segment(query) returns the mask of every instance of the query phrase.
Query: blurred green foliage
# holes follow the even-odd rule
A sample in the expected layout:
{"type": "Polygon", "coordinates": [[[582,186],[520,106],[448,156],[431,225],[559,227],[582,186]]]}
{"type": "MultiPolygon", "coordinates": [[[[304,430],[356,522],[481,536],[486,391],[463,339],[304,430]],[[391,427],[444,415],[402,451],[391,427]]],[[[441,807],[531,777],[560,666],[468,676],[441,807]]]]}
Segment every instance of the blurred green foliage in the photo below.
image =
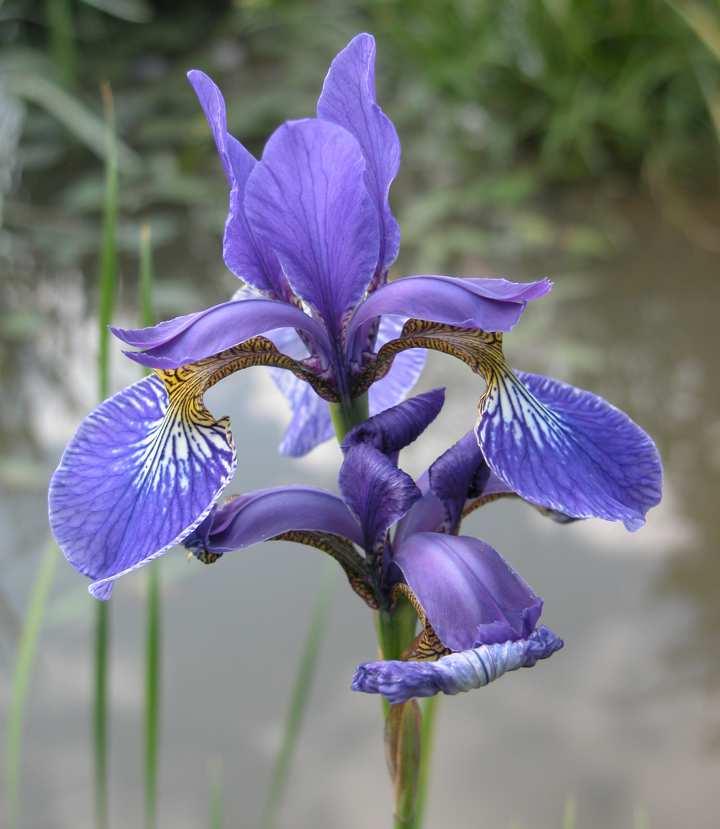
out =
{"type": "MultiPolygon", "coordinates": [[[[611,208],[598,217],[596,207],[649,181],[682,222],[699,226],[676,194],[716,195],[720,179],[717,128],[720,124],[720,6],[717,0],[333,0],[218,0],[202,3],[162,0],[62,0],[58,4],[8,0],[0,5],[0,110],[24,106],[22,141],[0,137],[0,222],[0,266],[16,276],[76,267],[92,274],[102,200],[100,82],[110,82],[116,103],[122,185],[117,243],[125,259],[134,257],[139,226],[152,220],[159,274],[157,302],[160,315],[187,310],[189,284],[216,296],[226,275],[217,249],[228,197],[209,133],[183,73],[194,66],[207,70],[221,84],[228,100],[230,128],[257,154],[270,131],[282,120],[311,114],[329,59],[357,30],[373,30],[378,40],[378,83],[383,106],[397,123],[403,142],[403,169],[392,195],[404,231],[400,271],[446,269],[461,272],[493,271],[486,259],[533,255],[551,248],[584,258],[601,256],[624,243],[627,228],[611,208]]],[[[121,271],[134,274],[135,264],[121,263],[121,271]]],[[[126,298],[136,296],[132,285],[124,288],[126,298]]]]}

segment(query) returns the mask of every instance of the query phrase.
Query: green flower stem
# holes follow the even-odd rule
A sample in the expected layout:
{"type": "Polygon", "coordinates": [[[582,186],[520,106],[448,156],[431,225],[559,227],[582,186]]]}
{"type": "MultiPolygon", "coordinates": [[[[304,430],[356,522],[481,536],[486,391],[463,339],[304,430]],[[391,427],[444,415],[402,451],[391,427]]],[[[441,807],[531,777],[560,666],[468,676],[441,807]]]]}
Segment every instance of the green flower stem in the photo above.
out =
{"type": "MultiPolygon", "coordinates": [[[[420,829],[428,781],[434,708],[426,708],[423,715],[414,699],[400,706],[390,706],[383,697],[383,708],[386,724],[385,740],[389,767],[395,790],[395,809],[394,826],[398,829],[420,829]]],[[[383,659],[399,659],[415,637],[417,619],[414,610],[405,599],[401,598],[392,610],[383,609],[376,614],[376,627],[380,651],[383,659]]],[[[341,443],[349,431],[368,417],[367,396],[345,404],[329,404],[330,411],[338,442],[341,443]]]]}

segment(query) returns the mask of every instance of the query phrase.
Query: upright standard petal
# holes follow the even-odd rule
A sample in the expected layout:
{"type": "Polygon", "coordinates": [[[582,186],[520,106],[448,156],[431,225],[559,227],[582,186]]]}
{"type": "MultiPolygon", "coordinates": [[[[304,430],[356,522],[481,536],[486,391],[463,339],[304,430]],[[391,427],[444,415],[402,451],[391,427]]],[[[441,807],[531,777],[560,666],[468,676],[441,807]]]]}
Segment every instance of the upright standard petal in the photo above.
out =
{"type": "Polygon", "coordinates": [[[433,533],[417,533],[407,538],[395,550],[393,559],[421,606],[429,623],[445,647],[455,651],[467,650],[483,644],[492,644],[526,637],[532,632],[542,611],[542,601],[492,547],[474,538],[433,533]]]}
{"type": "Polygon", "coordinates": [[[275,251],[294,290],[320,314],[334,338],[339,338],[344,318],[360,300],[374,272],[378,258],[379,236],[377,213],[364,183],[365,163],[357,140],[344,129],[326,121],[309,119],[284,124],[275,132],[266,145],[261,161],[252,173],[246,188],[245,211],[254,234],[275,251]]]}
{"type": "Polygon", "coordinates": [[[111,329],[114,335],[127,344],[143,350],[127,354],[130,358],[145,366],[164,369],[176,368],[211,356],[260,335],[283,328],[294,328],[305,332],[317,348],[319,354],[329,359],[330,345],[323,329],[316,321],[291,304],[279,301],[260,299],[248,299],[237,301],[232,300],[193,314],[189,314],[143,329],[123,329],[115,327],[111,329]]]}
{"type": "Polygon", "coordinates": [[[95,581],[89,589],[98,598],[108,598],[113,580],[159,556],[181,540],[204,519],[235,471],[236,458],[227,418],[216,419],[203,407],[202,394],[230,364],[232,358],[227,355],[174,371],[162,372],[144,379],[104,402],[86,418],[69,444],[52,479],[49,494],[50,526],[65,556],[74,567],[95,581]]]}
{"type": "Polygon", "coordinates": [[[331,493],[313,487],[297,486],[288,486],[260,490],[235,497],[213,512],[211,525],[207,532],[199,532],[185,540],[186,546],[192,547],[194,543],[202,544],[207,550],[216,553],[224,553],[272,539],[290,531],[313,531],[329,533],[362,545],[362,536],[359,524],[343,501],[331,493]]]}
{"type": "Polygon", "coordinates": [[[415,500],[420,497],[420,493],[412,479],[379,450],[370,444],[360,443],[352,446],[347,450],[339,475],[339,485],[344,499],[359,521],[363,531],[363,546],[370,556],[379,556],[384,552],[386,531],[405,514],[415,500]]]}
{"type": "Polygon", "coordinates": [[[397,314],[422,320],[465,328],[471,327],[494,332],[510,331],[522,314],[528,300],[539,298],[552,289],[549,280],[532,283],[511,283],[504,280],[496,280],[502,284],[494,287],[495,279],[457,278],[432,275],[423,275],[403,278],[384,286],[371,295],[356,311],[349,325],[348,336],[350,341],[363,324],[383,314],[397,314]]]}
{"type": "Polygon", "coordinates": [[[564,642],[545,626],[541,626],[526,638],[491,644],[447,655],[434,662],[397,660],[366,663],[358,667],[352,682],[352,689],[359,692],[383,694],[391,704],[402,703],[413,697],[430,697],[440,692],[451,695],[486,686],[504,674],[522,667],[533,667],[538,660],[545,659],[563,647],[564,642]]]}
{"type": "Polygon", "coordinates": [[[501,367],[490,384],[477,428],[477,437],[488,464],[501,480],[524,499],[553,511],[575,518],[594,517],[622,521],[630,531],[643,526],[647,511],[661,500],[662,469],[658,452],[651,438],[624,413],[594,394],[543,376],[510,371],[501,367]]]}
{"type": "Polygon", "coordinates": [[[317,106],[317,117],[333,122],[346,129],[357,139],[366,161],[365,179],[367,188],[376,205],[380,224],[380,248],[378,269],[385,273],[397,257],[401,233],[389,206],[389,190],[400,166],[400,143],[395,127],[375,101],[375,41],[371,35],[363,33],[354,37],[350,42],[332,61],[317,106]]]}
{"type": "Polygon", "coordinates": [[[223,243],[223,256],[226,265],[235,275],[272,297],[289,298],[290,291],[277,259],[271,248],[254,237],[247,222],[244,211],[244,199],[246,183],[257,162],[241,143],[228,132],[225,101],[217,85],[203,71],[191,70],[188,74],[188,78],[199,100],[209,125],[230,186],[229,209],[225,227],[223,243]]]}

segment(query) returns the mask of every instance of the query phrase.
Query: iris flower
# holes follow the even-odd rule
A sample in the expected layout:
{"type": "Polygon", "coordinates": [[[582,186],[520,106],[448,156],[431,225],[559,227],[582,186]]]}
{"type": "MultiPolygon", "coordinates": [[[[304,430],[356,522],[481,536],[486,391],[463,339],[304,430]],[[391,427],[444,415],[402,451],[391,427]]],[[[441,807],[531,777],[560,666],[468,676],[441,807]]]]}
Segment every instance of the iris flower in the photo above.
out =
{"type": "Polygon", "coordinates": [[[218,87],[200,71],[188,73],[212,131],[230,187],[229,209],[223,244],[225,263],[244,283],[236,299],[140,330],[114,329],[116,336],[137,350],[127,355],[156,372],[101,404],[83,421],[64,454],[50,486],[50,522],[58,543],[72,565],[93,580],[89,590],[98,598],[108,598],[115,579],[159,556],[184,539],[206,518],[234,473],[238,461],[227,418],[215,418],[203,405],[204,391],[229,374],[250,366],[270,366],[294,409],[282,449],[300,455],[330,435],[328,404],[356,421],[366,413],[365,394],[373,414],[401,401],[418,378],[426,348],[461,358],[486,381],[479,406],[477,440],[491,471],[524,499],[570,517],[598,516],[637,528],[660,497],[660,465],[653,442],[630,419],[598,397],[547,378],[514,372],[503,357],[502,335],[515,325],[529,302],[548,293],[548,280],[522,284],[500,279],[420,275],[387,282],[388,271],[398,253],[399,230],[388,203],[389,188],[399,168],[400,148],[395,128],[374,100],[374,39],[362,33],[334,58],[318,101],[317,117],[285,123],[272,134],[258,162],[227,130],[225,104],[218,87]]]}
{"type": "Polygon", "coordinates": [[[439,458],[417,484],[397,466],[398,452],[418,437],[443,407],[444,392],[440,388],[398,404],[353,429],[343,443],[344,459],[339,475],[340,496],[310,487],[280,487],[239,495],[215,510],[184,543],[200,560],[210,563],[227,552],[267,540],[292,540],[327,551],[342,565],[355,591],[373,608],[387,609],[404,596],[416,610],[422,629],[400,660],[371,663],[359,667],[352,685],[355,690],[384,694],[391,703],[442,692],[452,694],[485,685],[508,671],[533,665],[562,647],[562,641],[546,627],[537,626],[543,602],[490,545],[471,537],[458,535],[462,514],[506,489],[495,482],[472,434],[439,458]]]}

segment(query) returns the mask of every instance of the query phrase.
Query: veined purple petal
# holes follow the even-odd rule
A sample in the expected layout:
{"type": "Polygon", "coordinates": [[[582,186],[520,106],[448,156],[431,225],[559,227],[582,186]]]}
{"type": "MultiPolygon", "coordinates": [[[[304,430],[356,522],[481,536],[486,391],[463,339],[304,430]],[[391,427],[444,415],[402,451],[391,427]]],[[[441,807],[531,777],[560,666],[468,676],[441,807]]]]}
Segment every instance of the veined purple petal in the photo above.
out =
{"type": "Polygon", "coordinates": [[[400,143],[394,125],[377,104],[375,96],[375,41],[371,35],[364,33],[356,36],[332,61],[317,106],[318,117],[335,123],[349,131],[358,140],[366,162],[365,181],[369,193],[375,202],[380,222],[380,250],[378,267],[386,272],[397,256],[400,240],[400,231],[389,207],[389,189],[398,171],[400,160],[400,143]]]}
{"type": "Polygon", "coordinates": [[[237,276],[270,296],[288,299],[291,293],[276,257],[271,248],[256,239],[249,228],[244,212],[243,202],[247,180],[257,162],[241,143],[228,132],[225,101],[217,85],[204,73],[198,70],[192,70],[186,75],[197,96],[208,122],[230,186],[229,209],[225,227],[223,243],[223,257],[228,268],[237,276]]]}
{"type": "MultiPolygon", "coordinates": [[[[369,390],[369,410],[371,415],[377,414],[401,402],[416,384],[425,366],[427,354],[426,349],[409,349],[397,354],[387,375],[374,383],[369,390]]],[[[381,319],[376,339],[375,350],[379,350],[384,344],[400,335],[405,318],[386,316],[381,319]]]]}
{"type": "MultiPolygon", "coordinates": [[[[305,455],[317,446],[333,437],[334,431],[326,401],[319,397],[308,384],[285,370],[271,368],[270,371],[274,382],[285,397],[291,409],[291,418],[279,447],[280,454],[296,457],[305,455]]],[[[401,353],[396,357],[388,374],[372,385],[369,391],[369,415],[375,415],[401,402],[420,376],[425,363],[426,351],[422,349],[411,349],[401,353]]],[[[270,337],[280,350],[297,359],[302,355],[296,352],[298,345],[302,346],[296,334],[289,329],[282,329],[270,337]]],[[[402,326],[402,321],[385,317],[381,322],[377,338],[377,348],[398,335],[402,326]]]]}
{"type": "Polygon", "coordinates": [[[207,411],[184,405],[172,406],[162,381],[156,376],[149,376],[104,402],[83,421],[65,452],[50,484],[49,511],[51,528],[66,558],[77,570],[94,580],[90,591],[99,598],[108,598],[112,581],[165,553],[202,522],[233,474],[237,460],[227,418],[214,421],[207,411]]]}
{"type": "MultiPolygon", "coordinates": [[[[340,536],[361,545],[363,540],[359,524],[345,504],[339,497],[320,489],[302,486],[289,486],[260,490],[238,496],[213,512],[211,528],[197,539],[211,552],[222,553],[244,548],[293,530],[318,531],[340,536]]],[[[192,546],[194,539],[190,536],[185,542],[187,546],[192,546]]]]}
{"type": "Polygon", "coordinates": [[[527,300],[539,298],[550,290],[551,284],[548,280],[532,283],[509,283],[505,280],[498,280],[503,285],[496,287],[492,285],[496,280],[490,279],[456,278],[432,275],[424,275],[404,278],[385,285],[372,294],[358,307],[349,324],[348,333],[349,340],[364,323],[380,315],[395,314],[461,327],[479,328],[486,331],[499,332],[511,330],[523,313],[527,300]],[[514,295],[508,286],[514,286],[514,295]]]}
{"type": "Polygon", "coordinates": [[[127,353],[130,358],[143,365],[155,368],[171,369],[211,356],[251,338],[280,328],[293,328],[305,331],[323,354],[329,355],[329,344],[323,328],[314,320],[295,306],[280,301],[260,299],[249,299],[238,301],[228,301],[196,313],[185,315],[145,329],[129,329],[111,328],[113,334],[129,345],[139,347],[143,351],[127,353]]]}
{"type": "Polygon", "coordinates": [[[438,388],[411,398],[372,417],[352,429],[342,443],[343,451],[347,452],[351,447],[364,444],[373,446],[384,454],[392,458],[403,448],[416,440],[441,411],[444,401],[445,389],[438,388]]]}
{"type": "Polygon", "coordinates": [[[320,444],[333,437],[334,431],[326,401],[319,397],[310,385],[287,371],[272,369],[273,378],[277,386],[286,398],[291,408],[291,418],[279,446],[280,454],[295,457],[302,457],[320,444]]]}
{"type": "Polygon", "coordinates": [[[344,317],[360,300],[374,272],[378,258],[379,236],[377,213],[364,183],[365,163],[358,141],[343,128],[323,120],[308,119],[284,124],[272,135],[265,148],[262,159],[250,176],[246,189],[245,212],[254,234],[275,251],[294,290],[317,310],[334,336],[339,336],[344,317]]]}
{"type": "Polygon", "coordinates": [[[474,538],[424,532],[409,536],[395,549],[393,560],[422,606],[432,627],[444,645],[455,652],[480,646],[528,637],[542,612],[542,601],[492,547],[474,538]]]}
{"type": "Polygon", "coordinates": [[[518,372],[500,377],[492,389],[477,428],[478,440],[489,465],[501,480],[526,500],[571,517],[599,517],[608,520],[621,520],[629,530],[636,530],[644,524],[646,512],[661,500],[662,469],[658,452],[651,438],[625,414],[601,398],[589,392],[543,376],[518,372]]]}
{"type": "Polygon", "coordinates": [[[422,494],[421,498],[416,501],[398,523],[394,535],[394,546],[399,547],[405,539],[416,533],[434,532],[441,532],[448,520],[445,508],[441,500],[433,492],[423,491],[422,480],[420,479],[416,482],[422,494]]]}
{"type": "Polygon", "coordinates": [[[412,479],[395,465],[389,458],[372,445],[360,443],[347,449],[339,475],[339,484],[344,500],[358,519],[362,527],[365,550],[371,554],[379,554],[384,547],[386,532],[410,507],[415,500],[420,497],[420,493],[412,479]]]}
{"type": "Polygon", "coordinates": [[[383,694],[391,704],[402,703],[413,697],[428,697],[440,693],[452,695],[483,687],[506,673],[525,667],[533,667],[538,660],[545,659],[563,647],[564,642],[545,626],[541,626],[524,639],[486,645],[441,657],[438,661],[382,661],[366,663],[358,667],[352,682],[352,689],[357,691],[383,694]]]}

